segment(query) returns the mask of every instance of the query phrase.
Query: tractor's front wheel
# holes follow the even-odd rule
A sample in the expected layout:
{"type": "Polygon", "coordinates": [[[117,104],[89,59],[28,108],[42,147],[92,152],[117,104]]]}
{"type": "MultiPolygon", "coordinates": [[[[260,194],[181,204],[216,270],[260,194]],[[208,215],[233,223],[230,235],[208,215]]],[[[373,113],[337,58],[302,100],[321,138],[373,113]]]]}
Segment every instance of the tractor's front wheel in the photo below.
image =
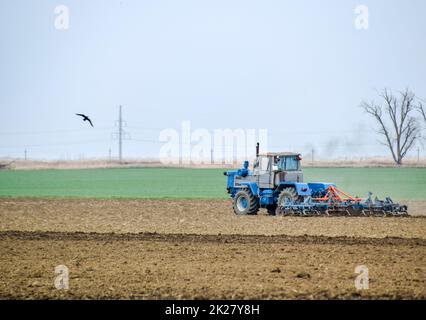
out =
{"type": "Polygon", "coordinates": [[[256,215],[259,209],[259,200],[256,196],[252,194],[250,190],[241,190],[236,194],[234,198],[233,207],[235,214],[240,215],[256,215]]]}

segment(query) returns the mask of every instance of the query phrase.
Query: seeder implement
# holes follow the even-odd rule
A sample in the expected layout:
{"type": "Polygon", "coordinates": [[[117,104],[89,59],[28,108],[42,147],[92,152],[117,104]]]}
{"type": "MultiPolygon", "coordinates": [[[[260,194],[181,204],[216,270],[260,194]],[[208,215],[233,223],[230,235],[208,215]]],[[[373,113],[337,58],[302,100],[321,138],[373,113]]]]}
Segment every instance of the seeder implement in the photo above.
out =
{"type": "Polygon", "coordinates": [[[277,210],[277,214],[303,216],[316,216],[320,215],[331,216],[407,216],[407,206],[394,203],[388,196],[385,201],[380,200],[376,197],[374,201],[371,199],[372,193],[370,193],[366,199],[351,196],[331,185],[327,188],[326,195],[319,197],[307,197],[304,201],[300,203],[290,200],[285,201],[283,205],[279,206],[277,210]]]}

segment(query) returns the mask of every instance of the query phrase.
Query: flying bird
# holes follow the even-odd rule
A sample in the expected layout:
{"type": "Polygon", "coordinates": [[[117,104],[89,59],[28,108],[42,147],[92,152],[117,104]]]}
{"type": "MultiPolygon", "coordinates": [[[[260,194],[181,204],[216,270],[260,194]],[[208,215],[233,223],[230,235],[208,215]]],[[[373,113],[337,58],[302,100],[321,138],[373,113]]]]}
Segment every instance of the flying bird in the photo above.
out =
{"type": "Polygon", "coordinates": [[[82,117],[83,117],[83,121],[88,121],[93,128],[93,125],[89,117],[83,114],[75,114],[82,117]]]}

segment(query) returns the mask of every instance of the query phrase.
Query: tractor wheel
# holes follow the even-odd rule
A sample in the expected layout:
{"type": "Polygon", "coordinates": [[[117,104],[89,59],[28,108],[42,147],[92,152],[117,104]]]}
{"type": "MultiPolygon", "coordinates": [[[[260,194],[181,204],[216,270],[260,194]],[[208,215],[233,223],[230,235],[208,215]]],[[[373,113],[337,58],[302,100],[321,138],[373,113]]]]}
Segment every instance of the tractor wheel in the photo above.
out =
{"type": "Polygon", "coordinates": [[[235,195],[234,200],[233,207],[235,214],[240,215],[256,215],[259,209],[259,202],[258,198],[254,195],[252,194],[250,190],[241,190],[235,195]]]}
{"type": "Polygon", "coordinates": [[[284,188],[280,193],[278,197],[277,203],[278,207],[282,207],[285,203],[287,201],[291,201],[295,202],[300,199],[296,192],[295,188],[289,187],[288,188],[284,188]]]}

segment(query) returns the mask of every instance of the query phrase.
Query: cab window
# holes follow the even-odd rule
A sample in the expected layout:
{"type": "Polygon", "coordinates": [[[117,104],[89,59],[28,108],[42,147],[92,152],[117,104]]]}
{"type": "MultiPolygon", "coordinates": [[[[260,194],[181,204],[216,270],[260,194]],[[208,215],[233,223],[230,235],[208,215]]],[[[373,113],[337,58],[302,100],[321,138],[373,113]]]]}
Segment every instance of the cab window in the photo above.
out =
{"type": "Polygon", "coordinates": [[[261,157],[259,158],[260,162],[260,166],[259,167],[260,171],[267,171],[269,170],[268,165],[269,167],[269,158],[267,157],[261,157]]]}
{"type": "Polygon", "coordinates": [[[279,163],[278,165],[279,169],[288,171],[297,170],[299,169],[299,162],[296,157],[285,157],[281,158],[279,163]]]}

